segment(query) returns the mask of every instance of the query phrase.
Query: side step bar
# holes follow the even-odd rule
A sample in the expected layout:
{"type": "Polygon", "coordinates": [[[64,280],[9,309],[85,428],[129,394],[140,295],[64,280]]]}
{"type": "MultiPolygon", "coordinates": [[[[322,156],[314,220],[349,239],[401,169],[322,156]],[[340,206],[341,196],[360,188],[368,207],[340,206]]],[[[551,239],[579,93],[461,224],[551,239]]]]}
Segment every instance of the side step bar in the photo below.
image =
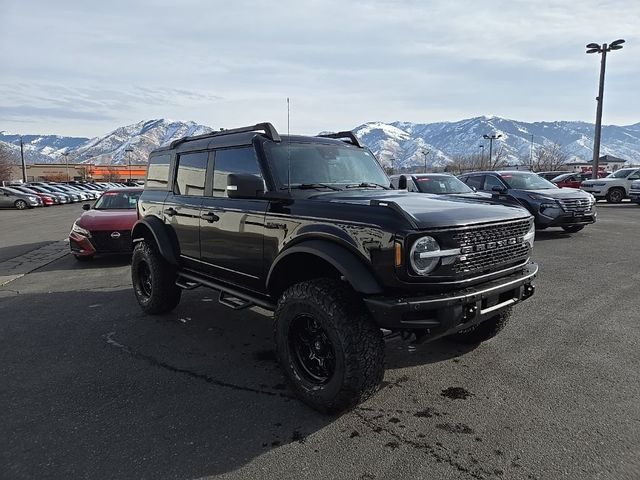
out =
{"type": "Polygon", "coordinates": [[[235,310],[238,310],[254,306],[258,306],[271,311],[275,310],[275,304],[263,298],[251,295],[251,294],[209,279],[187,272],[182,271],[178,274],[178,278],[175,283],[181,288],[189,290],[202,286],[210,288],[219,292],[219,303],[235,310]]]}

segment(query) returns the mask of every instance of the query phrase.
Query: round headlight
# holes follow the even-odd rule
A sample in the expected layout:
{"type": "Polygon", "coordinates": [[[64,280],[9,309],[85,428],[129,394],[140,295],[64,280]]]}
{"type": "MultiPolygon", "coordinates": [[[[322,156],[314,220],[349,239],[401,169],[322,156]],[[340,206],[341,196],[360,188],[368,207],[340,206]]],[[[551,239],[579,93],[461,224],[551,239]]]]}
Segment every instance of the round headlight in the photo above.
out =
{"type": "Polygon", "coordinates": [[[414,272],[420,275],[426,275],[434,270],[440,261],[440,246],[434,238],[429,236],[425,236],[418,239],[411,248],[410,253],[410,262],[414,272]]]}

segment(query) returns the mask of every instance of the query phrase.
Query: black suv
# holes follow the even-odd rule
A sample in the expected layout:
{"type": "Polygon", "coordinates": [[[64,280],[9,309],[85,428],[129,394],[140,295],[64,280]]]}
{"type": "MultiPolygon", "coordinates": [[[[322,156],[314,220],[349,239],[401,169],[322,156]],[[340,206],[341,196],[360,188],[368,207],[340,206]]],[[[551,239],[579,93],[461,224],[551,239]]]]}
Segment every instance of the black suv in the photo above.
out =
{"type": "Polygon", "coordinates": [[[469,186],[483,192],[491,193],[493,201],[502,203],[522,206],[529,210],[534,217],[537,229],[545,229],[551,227],[560,227],[568,233],[575,233],[580,231],[587,225],[595,222],[597,215],[595,207],[595,198],[590,194],[581,190],[570,188],[560,188],[535,173],[524,171],[487,171],[466,173],[458,177],[469,186]]]}
{"type": "Polygon", "coordinates": [[[337,412],[355,405],[376,391],[384,375],[384,330],[423,340],[446,336],[463,343],[477,343],[495,336],[509,318],[511,306],[532,296],[537,265],[529,262],[534,236],[533,218],[523,209],[453,198],[435,197],[389,189],[390,182],[371,152],[361,146],[351,131],[314,137],[280,136],[270,123],[181,139],[151,153],[146,184],[138,205],[139,219],[133,229],[132,281],[141,309],[150,314],[166,313],[178,305],[182,290],[203,286],[219,291],[219,302],[236,310],[256,305],[274,311],[274,329],[278,357],[291,387],[304,402],[323,412],[337,412]]]}

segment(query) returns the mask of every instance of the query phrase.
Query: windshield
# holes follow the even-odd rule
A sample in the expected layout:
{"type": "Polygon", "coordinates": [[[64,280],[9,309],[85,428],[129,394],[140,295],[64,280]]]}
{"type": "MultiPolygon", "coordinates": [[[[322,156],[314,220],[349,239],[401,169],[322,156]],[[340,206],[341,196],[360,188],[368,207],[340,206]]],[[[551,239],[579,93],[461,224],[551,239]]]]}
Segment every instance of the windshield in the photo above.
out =
{"type": "Polygon", "coordinates": [[[621,169],[616,172],[609,175],[608,177],[611,178],[625,178],[635,171],[632,169],[621,169]]]}
{"type": "Polygon", "coordinates": [[[106,192],[97,200],[94,206],[94,209],[102,210],[119,209],[135,209],[137,205],[137,202],[142,192],[140,191],[127,191],[123,192],[106,192]]]}
{"type": "Polygon", "coordinates": [[[533,190],[548,189],[556,189],[557,187],[552,183],[534,173],[522,172],[511,172],[507,173],[500,173],[501,177],[511,189],[533,190]]]}
{"type": "Polygon", "coordinates": [[[390,183],[388,178],[372,154],[366,150],[346,145],[313,143],[293,143],[289,144],[285,141],[275,144],[268,144],[268,156],[274,172],[275,179],[280,188],[287,186],[289,157],[290,158],[291,186],[298,186],[308,184],[321,184],[330,185],[340,188],[356,184],[377,184],[389,187],[390,183]]]}
{"type": "Polygon", "coordinates": [[[450,194],[473,193],[473,190],[456,177],[448,175],[440,175],[436,176],[419,176],[415,177],[416,184],[419,191],[423,193],[442,194],[450,194]]]}

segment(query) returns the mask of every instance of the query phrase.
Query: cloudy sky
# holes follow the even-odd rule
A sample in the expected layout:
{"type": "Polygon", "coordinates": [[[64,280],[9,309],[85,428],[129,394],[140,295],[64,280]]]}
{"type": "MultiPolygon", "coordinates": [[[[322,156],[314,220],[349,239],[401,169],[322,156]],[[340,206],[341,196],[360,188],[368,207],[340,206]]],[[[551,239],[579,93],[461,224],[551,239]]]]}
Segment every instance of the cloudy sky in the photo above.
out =
{"type": "Polygon", "coordinates": [[[584,44],[626,38],[625,48],[608,56],[604,124],[640,123],[640,2],[636,0],[459,1],[399,0],[282,0],[278,1],[218,0],[109,0],[0,0],[0,129],[18,133],[52,133],[83,136],[103,135],[119,126],[153,118],[191,120],[217,128],[227,128],[271,120],[278,129],[286,130],[286,96],[291,98],[291,132],[310,134],[325,130],[350,129],[368,121],[452,121],[479,115],[496,115],[525,121],[594,120],[599,56],[585,54],[584,44]]]}

